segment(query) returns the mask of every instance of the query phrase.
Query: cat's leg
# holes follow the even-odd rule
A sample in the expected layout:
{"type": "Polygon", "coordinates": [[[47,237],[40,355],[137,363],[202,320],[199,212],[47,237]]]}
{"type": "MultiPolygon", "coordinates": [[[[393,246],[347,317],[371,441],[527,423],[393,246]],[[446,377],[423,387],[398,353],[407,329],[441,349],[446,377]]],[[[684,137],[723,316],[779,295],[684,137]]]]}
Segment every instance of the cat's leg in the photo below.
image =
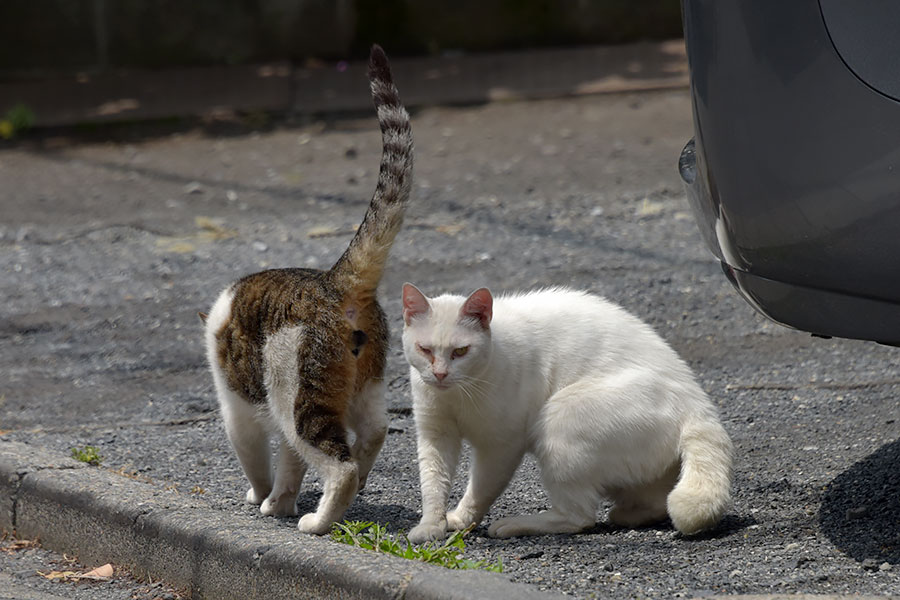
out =
{"type": "Polygon", "coordinates": [[[252,486],[246,494],[246,502],[258,505],[269,495],[272,485],[271,462],[268,434],[257,406],[253,405],[243,397],[228,387],[226,374],[220,363],[221,358],[219,354],[217,335],[223,328],[231,313],[231,305],[234,294],[233,285],[223,291],[213,306],[206,321],[206,345],[208,358],[227,436],[236,454],[243,471],[252,486]]]}
{"type": "Polygon", "coordinates": [[[359,467],[359,491],[364,488],[369,474],[383,444],[388,429],[387,414],[385,403],[385,384],[380,381],[373,381],[365,387],[361,393],[356,397],[351,405],[350,418],[350,427],[354,430],[356,437],[351,452],[359,467]]]}
{"type": "Polygon", "coordinates": [[[679,474],[680,464],[677,462],[659,478],[649,483],[618,490],[610,494],[614,502],[608,516],[609,523],[622,527],[633,528],[645,526],[665,520],[667,516],[667,496],[674,486],[679,474]]]}
{"type": "Polygon", "coordinates": [[[595,386],[578,383],[562,389],[548,399],[535,425],[535,454],[541,470],[541,476],[551,504],[551,509],[536,514],[507,517],[493,522],[489,528],[489,535],[497,537],[578,532],[595,524],[601,496],[597,477],[598,466],[594,458],[597,453],[597,441],[594,437],[596,426],[590,422],[588,413],[594,412],[595,398],[598,392],[595,386]]]}
{"type": "Polygon", "coordinates": [[[306,514],[299,519],[298,527],[301,532],[322,535],[329,531],[333,523],[340,520],[356,495],[359,482],[359,468],[352,456],[340,411],[336,411],[330,401],[317,402],[307,399],[298,399],[292,413],[295,421],[281,420],[283,432],[300,457],[317,471],[323,479],[323,492],[315,512],[306,514]]]}
{"type": "Polygon", "coordinates": [[[297,452],[282,438],[278,451],[277,461],[275,471],[275,481],[271,492],[260,506],[260,512],[265,515],[284,516],[293,516],[297,515],[296,501],[302,481],[307,470],[307,463],[298,456],[297,452]]]}
{"type": "Polygon", "coordinates": [[[545,484],[551,504],[550,510],[530,515],[520,515],[503,518],[493,522],[489,528],[489,536],[503,538],[529,535],[575,533],[593,526],[596,522],[596,514],[600,499],[599,493],[586,482],[573,482],[565,484],[547,482],[545,477],[545,484]]]}
{"type": "Polygon", "coordinates": [[[264,374],[268,396],[268,402],[272,417],[287,442],[304,462],[314,468],[324,480],[324,489],[316,511],[302,516],[298,524],[299,531],[321,535],[328,532],[333,522],[340,519],[354,498],[358,487],[358,467],[351,454],[344,422],[348,400],[341,395],[341,388],[329,388],[329,381],[321,380],[300,385],[299,373],[300,369],[298,348],[304,347],[305,325],[296,325],[282,328],[268,337],[263,348],[264,374]]]}
{"type": "Polygon", "coordinates": [[[282,430],[289,444],[303,462],[314,468],[323,480],[323,492],[315,512],[306,514],[299,519],[298,528],[301,532],[321,535],[328,532],[334,522],[339,521],[355,497],[359,481],[359,471],[346,440],[346,432],[339,416],[330,410],[327,405],[298,401],[298,416],[295,424],[287,419],[279,419],[282,430]]]}
{"type": "Polygon", "coordinates": [[[451,484],[457,468],[461,447],[461,439],[458,432],[417,424],[418,434],[417,447],[422,498],[422,517],[418,525],[409,532],[408,539],[415,544],[446,538],[447,527],[446,512],[451,484]]]}
{"type": "Polygon", "coordinates": [[[324,481],[323,492],[315,512],[303,515],[298,522],[298,528],[301,532],[321,535],[330,531],[332,524],[340,520],[356,496],[359,479],[358,463],[351,459],[349,447],[345,446],[346,454],[337,455],[329,451],[308,447],[305,457],[321,476],[324,481]]]}
{"type": "Polygon", "coordinates": [[[236,454],[243,471],[252,486],[246,493],[246,502],[258,505],[269,495],[272,489],[271,455],[268,432],[260,419],[257,408],[223,385],[217,386],[217,391],[227,436],[236,454]]]}
{"type": "Polygon", "coordinates": [[[502,446],[497,446],[490,448],[474,448],[469,480],[465,494],[454,510],[446,514],[447,528],[451,530],[461,530],[480,522],[498,496],[504,491],[523,457],[524,449],[513,443],[502,446]]]}

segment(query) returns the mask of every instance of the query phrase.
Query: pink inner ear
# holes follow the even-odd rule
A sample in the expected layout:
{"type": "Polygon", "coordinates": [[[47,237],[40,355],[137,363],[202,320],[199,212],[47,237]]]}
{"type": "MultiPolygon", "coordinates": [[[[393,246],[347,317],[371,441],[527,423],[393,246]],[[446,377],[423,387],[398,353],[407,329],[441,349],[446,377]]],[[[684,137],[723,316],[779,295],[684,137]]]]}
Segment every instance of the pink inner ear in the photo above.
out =
{"type": "Polygon", "coordinates": [[[470,295],[459,312],[461,317],[477,319],[483,328],[487,329],[492,319],[492,309],[493,299],[490,291],[486,288],[480,288],[470,295]]]}
{"type": "Polygon", "coordinates": [[[403,285],[402,297],[404,322],[408,325],[415,316],[425,314],[430,310],[430,306],[426,297],[414,286],[408,283],[403,285]]]}

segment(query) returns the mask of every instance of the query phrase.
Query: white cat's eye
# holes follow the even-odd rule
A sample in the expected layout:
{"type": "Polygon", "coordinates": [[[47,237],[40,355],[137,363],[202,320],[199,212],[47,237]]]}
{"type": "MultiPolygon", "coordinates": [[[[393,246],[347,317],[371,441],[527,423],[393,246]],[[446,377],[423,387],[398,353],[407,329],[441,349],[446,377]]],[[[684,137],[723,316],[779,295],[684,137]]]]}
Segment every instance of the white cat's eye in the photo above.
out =
{"type": "Polygon", "coordinates": [[[454,349],[451,354],[453,358],[458,358],[466,355],[470,347],[466,346],[454,349]]]}
{"type": "Polygon", "coordinates": [[[433,352],[432,353],[432,349],[428,348],[422,346],[417,343],[416,346],[417,350],[421,352],[423,354],[427,356],[431,356],[433,352]]]}

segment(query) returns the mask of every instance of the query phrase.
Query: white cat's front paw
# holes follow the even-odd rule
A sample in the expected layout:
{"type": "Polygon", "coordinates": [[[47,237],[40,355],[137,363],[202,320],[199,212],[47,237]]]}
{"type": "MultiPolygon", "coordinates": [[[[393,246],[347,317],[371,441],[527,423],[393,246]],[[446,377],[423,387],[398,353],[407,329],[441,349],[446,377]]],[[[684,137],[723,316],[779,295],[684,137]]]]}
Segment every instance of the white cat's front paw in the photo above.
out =
{"type": "Polygon", "coordinates": [[[522,534],[522,529],[521,525],[516,517],[505,517],[491,523],[488,529],[488,533],[490,537],[501,538],[505,538],[514,537],[522,534]]]}
{"type": "Polygon", "coordinates": [[[298,528],[300,532],[317,535],[323,535],[331,530],[332,523],[320,518],[317,513],[309,513],[304,515],[299,519],[298,528]]]}
{"type": "Polygon", "coordinates": [[[458,508],[447,513],[446,519],[447,525],[447,529],[450,531],[458,531],[466,529],[472,525],[476,525],[479,520],[471,511],[466,511],[458,508]]]}
{"type": "Polygon", "coordinates": [[[442,540],[446,538],[447,528],[447,524],[445,520],[438,523],[421,523],[412,529],[407,536],[410,542],[417,544],[442,540]]]}
{"type": "Polygon", "coordinates": [[[263,494],[259,494],[251,487],[247,492],[245,498],[245,502],[255,505],[260,505],[267,496],[263,494]]]}
{"type": "Polygon", "coordinates": [[[288,494],[279,498],[270,496],[265,499],[260,506],[260,511],[263,515],[272,516],[297,516],[297,510],[295,496],[288,494]]]}

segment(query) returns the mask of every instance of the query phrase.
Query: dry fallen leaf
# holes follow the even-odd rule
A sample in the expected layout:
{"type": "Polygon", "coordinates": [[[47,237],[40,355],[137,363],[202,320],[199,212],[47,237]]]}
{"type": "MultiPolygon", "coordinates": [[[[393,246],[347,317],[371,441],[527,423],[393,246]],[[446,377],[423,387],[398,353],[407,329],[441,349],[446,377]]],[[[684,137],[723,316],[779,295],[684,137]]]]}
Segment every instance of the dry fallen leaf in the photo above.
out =
{"type": "Polygon", "coordinates": [[[80,578],[103,579],[107,579],[113,576],[114,569],[111,564],[108,563],[80,576],[80,578]]]}
{"type": "Polygon", "coordinates": [[[193,244],[176,238],[162,238],[157,241],[157,246],[164,251],[183,254],[193,252],[197,249],[193,244]]]}
{"type": "Polygon", "coordinates": [[[51,571],[46,573],[39,571],[36,572],[46,579],[53,581],[71,581],[88,579],[89,580],[107,580],[113,576],[114,570],[111,564],[108,563],[102,566],[85,573],[78,573],[74,571],[51,571]]]}
{"type": "Polygon", "coordinates": [[[75,578],[78,574],[73,571],[51,571],[46,573],[37,570],[37,574],[49,580],[66,580],[75,578]]]}
{"type": "Polygon", "coordinates": [[[0,550],[8,554],[12,554],[17,551],[39,547],[39,540],[15,540],[1,547],[0,550]]]}
{"type": "Polygon", "coordinates": [[[435,231],[449,235],[453,236],[457,234],[463,230],[463,225],[457,224],[453,224],[449,225],[441,225],[434,227],[435,231]]]}
{"type": "Polygon", "coordinates": [[[660,202],[655,202],[645,198],[642,203],[640,208],[638,211],[638,216],[643,217],[655,216],[661,213],[665,210],[665,205],[660,202]]]}
{"type": "Polygon", "coordinates": [[[314,227],[307,231],[307,236],[310,238],[351,235],[357,231],[358,225],[349,230],[342,230],[328,226],[320,226],[314,227]]]}
{"type": "Polygon", "coordinates": [[[237,237],[238,231],[225,227],[223,219],[200,216],[195,216],[195,223],[196,227],[201,230],[200,237],[215,240],[227,239],[237,237]]]}

